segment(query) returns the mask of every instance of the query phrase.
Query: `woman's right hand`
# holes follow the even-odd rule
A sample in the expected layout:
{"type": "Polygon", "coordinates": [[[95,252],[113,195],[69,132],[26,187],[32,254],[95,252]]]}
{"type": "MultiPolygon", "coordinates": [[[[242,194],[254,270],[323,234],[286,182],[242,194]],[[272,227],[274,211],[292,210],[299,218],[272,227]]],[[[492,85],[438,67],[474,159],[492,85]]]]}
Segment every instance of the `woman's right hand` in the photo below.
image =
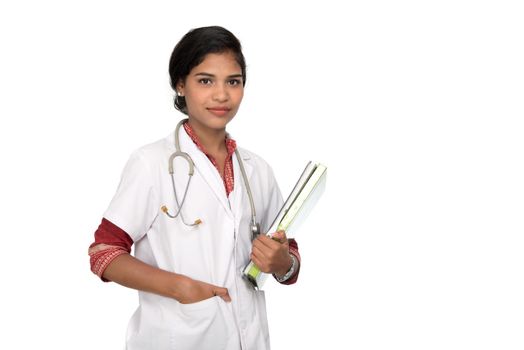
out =
{"type": "Polygon", "coordinates": [[[231,301],[227,288],[220,287],[200,281],[192,279],[183,275],[177,275],[174,295],[174,298],[182,304],[189,304],[194,303],[217,296],[221,297],[224,301],[229,302],[231,301]]]}
{"type": "Polygon", "coordinates": [[[104,279],[116,282],[127,287],[172,298],[184,304],[194,303],[217,296],[230,303],[231,299],[227,289],[192,279],[186,276],[163,270],[145,263],[134,257],[129,254],[123,254],[118,256],[108,265],[103,274],[104,279]]]}

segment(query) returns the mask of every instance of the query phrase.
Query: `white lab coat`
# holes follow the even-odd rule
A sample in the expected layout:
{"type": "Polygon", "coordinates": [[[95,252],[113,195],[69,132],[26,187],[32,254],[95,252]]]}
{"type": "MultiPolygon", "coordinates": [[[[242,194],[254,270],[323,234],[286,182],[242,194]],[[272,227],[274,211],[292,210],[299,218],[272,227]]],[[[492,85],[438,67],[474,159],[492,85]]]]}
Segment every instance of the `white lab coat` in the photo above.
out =
{"type": "MultiPolygon", "coordinates": [[[[222,179],[214,166],[181,128],[179,133],[181,150],[191,156],[195,164],[195,173],[191,180],[183,210],[186,222],[192,222],[199,217],[203,223],[195,227],[188,227],[181,222],[180,217],[172,220],[160,210],[161,206],[166,205],[173,214],[176,208],[168,167],[169,156],[174,152],[174,132],[166,138],[140,148],[132,154],[125,168],[117,191],[104,217],[128,233],[135,243],[135,256],[150,265],[228,289],[232,302],[228,303],[217,297],[192,304],[181,304],[173,299],[146,292],[139,292],[139,306],[129,322],[126,344],[128,350],[170,350],[199,349],[255,350],[270,349],[264,292],[254,290],[241,276],[241,270],[248,263],[251,250],[251,234],[249,227],[251,212],[248,198],[237,160],[233,155],[234,175],[234,191],[227,197],[222,179]]],[[[257,216],[263,233],[268,228],[283,202],[282,197],[271,169],[263,159],[247,150],[239,149],[253,194],[257,216]]],[[[182,198],[188,178],[188,163],[178,156],[174,161],[175,181],[178,198],[182,198]]]]}

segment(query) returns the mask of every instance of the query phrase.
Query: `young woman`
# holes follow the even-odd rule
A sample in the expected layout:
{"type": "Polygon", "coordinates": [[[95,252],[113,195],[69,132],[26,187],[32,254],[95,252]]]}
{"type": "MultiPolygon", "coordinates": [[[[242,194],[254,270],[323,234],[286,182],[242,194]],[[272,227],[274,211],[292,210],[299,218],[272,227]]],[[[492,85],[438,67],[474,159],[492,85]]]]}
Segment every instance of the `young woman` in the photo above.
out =
{"type": "Polygon", "coordinates": [[[264,294],[256,290],[242,276],[242,271],[251,258],[265,273],[272,273],[281,284],[292,284],[297,280],[300,258],[296,241],[287,239],[284,232],[275,233],[272,240],[264,234],[253,235],[258,223],[261,232],[266,232],[281,206],[283,201],[271,168],[256,154],[236,147],[236,143],[226,132],[226,126],[235,116],[242,100],[246,77],[246,67],[239,40],[231,33],[222,27],[204,27],[189,31],[174,48],[169,65],[171,84],[175,92],[175,108],[188,116],[165,138],[136,150],[131,156],[123,172],[120,184],[95,234],[95,241],[89,248],[92,271],[105,281],[113,281],[139,291],[140,304],[129,324],[126,344],[128,349],[270,349],[264,294]],[[135,256],[130,254],[133,243],[135,256]]]}

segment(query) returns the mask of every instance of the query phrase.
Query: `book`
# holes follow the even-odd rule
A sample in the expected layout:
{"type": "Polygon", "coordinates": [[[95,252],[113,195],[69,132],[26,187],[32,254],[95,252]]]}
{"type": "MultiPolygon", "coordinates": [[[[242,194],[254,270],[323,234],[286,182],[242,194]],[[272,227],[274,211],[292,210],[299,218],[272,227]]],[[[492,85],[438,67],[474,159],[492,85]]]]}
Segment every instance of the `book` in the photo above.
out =
{"type": "MultiPolygon", "coordinates": [[[[285,230],[287,238],[293,238],[298,229],[302,224],[318,201],[325,189],[327,172],[327,167],[321,164],[310,161],[305,168],[287,199],[274,220],[268,231],[267,235],[271,237],[272,234],[280,230],[285,230]]],[[[243,275],[257,290],[262,288],[269,274],[262,272],[251,260],[243,271],[243,275]]]]}

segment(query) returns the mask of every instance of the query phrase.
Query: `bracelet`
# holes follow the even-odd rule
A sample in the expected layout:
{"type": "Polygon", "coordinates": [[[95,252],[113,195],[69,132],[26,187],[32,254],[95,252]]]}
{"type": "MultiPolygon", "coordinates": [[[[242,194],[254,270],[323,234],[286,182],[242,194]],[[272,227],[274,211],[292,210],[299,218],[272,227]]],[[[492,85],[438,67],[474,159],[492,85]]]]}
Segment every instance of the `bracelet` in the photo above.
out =
{"type": "Polygon", "coordinates": [[[278,282],[284,282],[288,280],[294,273],[296,268],[297,263],[297,259],[296,258],[293,254],[289,254],[292,260],[292,264],[290,268],[287,273],[283,276],[281,277],[277,277],[275,274],[274,276],[278,282]]]}

